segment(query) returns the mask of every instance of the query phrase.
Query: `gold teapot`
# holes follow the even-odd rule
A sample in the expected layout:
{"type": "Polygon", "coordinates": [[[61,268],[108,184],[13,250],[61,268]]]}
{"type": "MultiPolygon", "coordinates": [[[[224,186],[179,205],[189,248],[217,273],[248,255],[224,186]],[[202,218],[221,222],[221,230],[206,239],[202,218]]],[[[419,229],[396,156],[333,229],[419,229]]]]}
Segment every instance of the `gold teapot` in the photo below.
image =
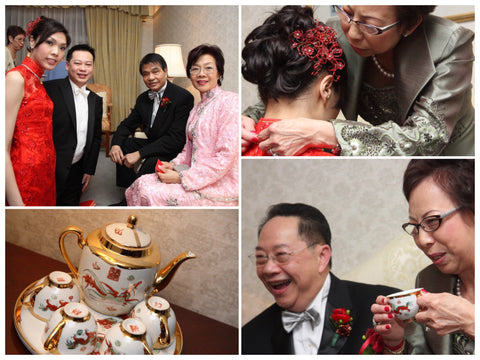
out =
{"type": "Polygon", "coordinates": [[[62,255],[77,281],[86,303],[93,309],[104,314],[115,316],[127,314],[133,309],[135,305],[144,299],[146,295],[153,295],[168,285],[181,263],[197,256],[190,251],[180,254],[163,269],[159,269],[161,254],[147,233],[136,227],[137,218],[132,214],[126,223],[111,223],[90,233],[86,239],[83,238],[83,231],[79,227],[71,226],[64,228],[59,237],[59,244],[62,255]],[[83,249],[81,255],[78,270],[72,263],[67,253],[64,242],[67,235],[76,235],[78,246],[83,249]]]}

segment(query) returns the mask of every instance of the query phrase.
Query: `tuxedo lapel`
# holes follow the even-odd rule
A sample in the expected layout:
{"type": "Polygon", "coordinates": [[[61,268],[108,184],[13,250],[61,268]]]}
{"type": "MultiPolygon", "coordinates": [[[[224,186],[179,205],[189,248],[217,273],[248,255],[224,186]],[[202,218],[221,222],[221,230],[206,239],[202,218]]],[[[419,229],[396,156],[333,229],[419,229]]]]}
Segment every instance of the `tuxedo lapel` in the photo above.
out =
{"type": "MultiPolygon", "coordinates": [[[[272,346],[274,350],[274,353],[279,354],[294,354],[293,341],[292,333],[287,333],[283,327],[280,320],[280,326],[276,327],[275,331],[272,335],[272,346]]],[[[280,310],[279,315],[281,319],[281,312],[280,310]]]]}
{"type": "Polygon", "coordinates": [[[88,126],[87,131],[86,148],[89,148],[89,146],[92,141],[94,132],[95,118],[95,95],[91,90],[90,92],[87,99],[88,105],[88,126]]]}
{"type": "Polygon", "coordinates": [[[67,76],[62,84],[62,94],[71,120],[74,128],[76,131],[76,115],[75,104],[73,95],[73,91],[68,77],[67,76]]]}
{"type": "MultiPolygon", "coordinates": [[[[167,79],[167,86],[160,101],[160,102],[155,118],[153,125],[149,130],[150,130],[155,133],[156,129],[158,129],[162,124],[162,120],[166,117],[169,110],[169,105],[164,105],[167,107],[162,108],[162,101],[167,98],[171,100],[171,93],[172,87],[168,81],[167,79]]],[[[150,113],[150,118],[153,111],[153,100],[150,113]]]]}
{"type": "Polygon", "coordinates": [[[321,343],[317,354],[338,354],[348,340],[348,336],[340,336],[337,341],[334,347],[332,347],[332,341],[336,333],[336,329],[331,317],[334,309],[343,308],[349,310],[353,310],[353,304],[349,294],[348,288],[342,284],[340,280],[330,273],[331,279],[331,283],[326,307],[324,317],[324,326],[321,343]]]}

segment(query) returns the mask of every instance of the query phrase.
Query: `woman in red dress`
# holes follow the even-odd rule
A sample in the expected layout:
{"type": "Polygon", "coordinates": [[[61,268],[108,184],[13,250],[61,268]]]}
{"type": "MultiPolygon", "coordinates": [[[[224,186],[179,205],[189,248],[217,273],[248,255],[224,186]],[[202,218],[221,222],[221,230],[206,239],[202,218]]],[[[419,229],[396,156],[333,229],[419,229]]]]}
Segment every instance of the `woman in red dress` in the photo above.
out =
{"type": "Polygon", "coordinates": [[[17,206],[54,206],[56,202],[55,179],[55,173],[56,155],[54,147],[52,131],[52,121],[53,105],[44,88],[41,79],[45,70],[53,70],[58,63],[63,59],[65,51],[70,43],[70,38],[68,32],[63,25],[55,20],[44,17],[40,17],[28,24],[27,31],[30,55],[18,66],[8,72],[5,78],[6,85],[5,98],[6,140],[6,201],[8,205],[17,206]]]}
{"type": "MultiPolygon", "coordinates": [[[[265,114],[256,125],[255,130],[257,134],[279,119],[298,118],[302,117],[325,120],[337,118],[340,108],[341,90],[345,75],[345,59],[333,29],[315,20],[311,7],[287,6],[267,18],[264,23],[255,29],[247,36],[242,54],[243,61],[242,74],[246,80],[257,85],[261,99],[265,106],[265,114]]],[[[294,155],[309,156],[331,156],[340,154],[339,147],[325,144],[321,146],[309,147],[308,144],[294,155]]],[[[243,155],[248,156],[276,156],[275,147],[261,148],[254,143],[243,155]]]]}

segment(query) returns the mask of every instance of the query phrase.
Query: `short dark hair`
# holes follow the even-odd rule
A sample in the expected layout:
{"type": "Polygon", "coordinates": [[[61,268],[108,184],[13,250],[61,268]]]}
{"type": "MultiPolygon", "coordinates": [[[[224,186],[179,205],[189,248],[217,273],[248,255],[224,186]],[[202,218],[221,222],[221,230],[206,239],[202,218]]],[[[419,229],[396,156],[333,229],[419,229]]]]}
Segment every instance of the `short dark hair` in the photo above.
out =
{"type": "Polygon", "coordinates": [[[163,71],[167,71],[167,64],[165,60],[161,55],[154,53],[149,53],[142,58],[139,65],[139,71],[142,76],[142,66],[150,63],[156,63],[160,65],[163,71]]]}
{"type": "Polygon", "coordinates": [[[425,18],[429,14],[435,10],[436,6],[415,6],[405,5],[403,6],[395,6],[398,19],[400,23],[405,25],[409,29],[416,24],[419,17],[425,18]]]}
{"type": "Polygon", "coordinates": [[[474,193],[475,181],[474,160],[462,159],[455,160],[451,159],[415,159],[410,161],[404,174],[403,185],[403,192],[408,202],[412,192],[424,179],[431,178],[441,188],[456,205],[462,207],[461,211],[466,214],[475,214],[475,200],[474,193]]]}
{"type": "MultiPolygon", "coordinates": [[[[61,32],[65,34],[67,43],[67,47],[70,45],[71,41],[70,35],[64,25],[57,21],[53,19],[41,16],[39,21],[35,25],[28,35],[31,36],[34,41],[36,41],[35,48],[45,41],[52,35],[58,32],[61,32]]],[[[29,51],[33,51],[28,44],[27,49],[29,51]]]]}
{"type": "Polygon", "coordinates": [[[7,28],[7,37],[6,42],[7,40],[7,46],[10,42],[9,39],[10,35],[13,39],[14,38],[18,35],[23,34],[21,35],[26,35],[26,33],[24,29],[19,26],[15,25],[12,25],[7,28]]]}
{"type": "Polygon", "coordinates": [[[218,85],[221,85],[221,80],[223,80],[225,59],[224,58],[222,50],[216,45],[203,44],[196,47],[189,52],[188,57],[186,68],[187,77],[190,78],[190,69],[194,63],[198,60],[199,57],[206,54],[210,55],[215,58],[216,66],[217,70],[220,76],[217,81],[218,85]]]}
{"type": "MultiPolygon", "coordinates": [[[[268,221],[277,216],[286,217],[295,217],[299,218],[298,235],[306,242],[308,246],[312,246],[316,244],[327,244],[331,249],[331,232],[328,222],[323,214],[315,207],[302,203],[281,203],[270,206],[266,214],[259,226],[258,231],[258,236],[265,225],[268,221]]],[[[332,260],[330,259],[329,265],[332,266],[332,260]]]]}
{"type": "Polygon", "coordinates": [[[93,61],[95,61],[95,52],[94,48],[93,48],[87,44],[78,44],[69,49],[68,53],[67,51],[66,61],[69,62],[71,60],[75,51],[87,51],[91,53],[93,57],[93,61]]]}
{"type": "MultiPolygon", "coordinates": [[[[334,68],[329,58],[325,55],[323,63],[313,61],[307,56],[301,55],[297,49],[292,46],[292,33],[296,30],[306,32],[320,26],[325,33],[329,27],[315,20],[312,8],[305,6],[284,6],[283,8],[269,16],[262,25],[258,26],[246,37],[242,54],[243,62],[241,68],[242,74],[245,80],[257,85],[261,100],[265,104],[271,99],[277,100],[282,98],[296,99],[311,87],[319,77],[323,77],[332,73],[331,68],[334,68]],[[318,76],[312,75],[318,72],[318,76]]],[[[339,99],[343,98],[342,91],[346,76],[346,66],[334,72],[339,81],[333,81],[333,89],[339,93],[339,99]]],[[[346,64],[345,56],[342,51],[341,58],[346,64]]],[[[341,52],[340,47],[337,42],[338,48],[341,52]]]]}

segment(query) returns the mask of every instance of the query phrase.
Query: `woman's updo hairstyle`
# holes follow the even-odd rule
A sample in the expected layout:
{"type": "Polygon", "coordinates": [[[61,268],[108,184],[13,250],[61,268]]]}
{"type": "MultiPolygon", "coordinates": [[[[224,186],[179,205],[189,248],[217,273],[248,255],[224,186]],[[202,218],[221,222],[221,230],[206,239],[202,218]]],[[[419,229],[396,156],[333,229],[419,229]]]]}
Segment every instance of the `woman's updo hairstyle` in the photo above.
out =
{"type": "MultiPolygon", "coordinates": [[[[243,77],[248,81],[257,85],[261,99],[266,104],[268,99],[278,99],[284,97],[295,98],[310,87],[317,77],[311,74],[324,73],[329,68],[328,61],[318,72],[314,65],[319,66],[319,62],[311,61],[308,56],[300,55],[299,50],[293,47],[292,33],[297,30],[304,32],[322,24],[315,21],[311,7],[293,6],[285,6],[279,11],[268,17],[262,25],[257,27],[247,36],[242,54],[243,61],[242,68],[243,77]]],[[[333,85],[338,88],[340,81],[336,81],[333,85]]],[[[338,78],[343,78],[337,70],[338,78]]],[[[342,54],[344,64],[344,58],[342,54]]]]}
{"type": "MultiPolygon", "coordinates": [[[[57,21],[53,19],[41,16],[36,19],[28,23],[27,28],[26,35],[35,41],[35,48],[47,40],[47,38],[56,33],[61,32],[65,34],[67,43],[67,47],[70,45],[71,39],[67,30],[64,25],[57,21]]],[[[31,52],[33,50],[27,42],[27,50],[31,52]]]]}

